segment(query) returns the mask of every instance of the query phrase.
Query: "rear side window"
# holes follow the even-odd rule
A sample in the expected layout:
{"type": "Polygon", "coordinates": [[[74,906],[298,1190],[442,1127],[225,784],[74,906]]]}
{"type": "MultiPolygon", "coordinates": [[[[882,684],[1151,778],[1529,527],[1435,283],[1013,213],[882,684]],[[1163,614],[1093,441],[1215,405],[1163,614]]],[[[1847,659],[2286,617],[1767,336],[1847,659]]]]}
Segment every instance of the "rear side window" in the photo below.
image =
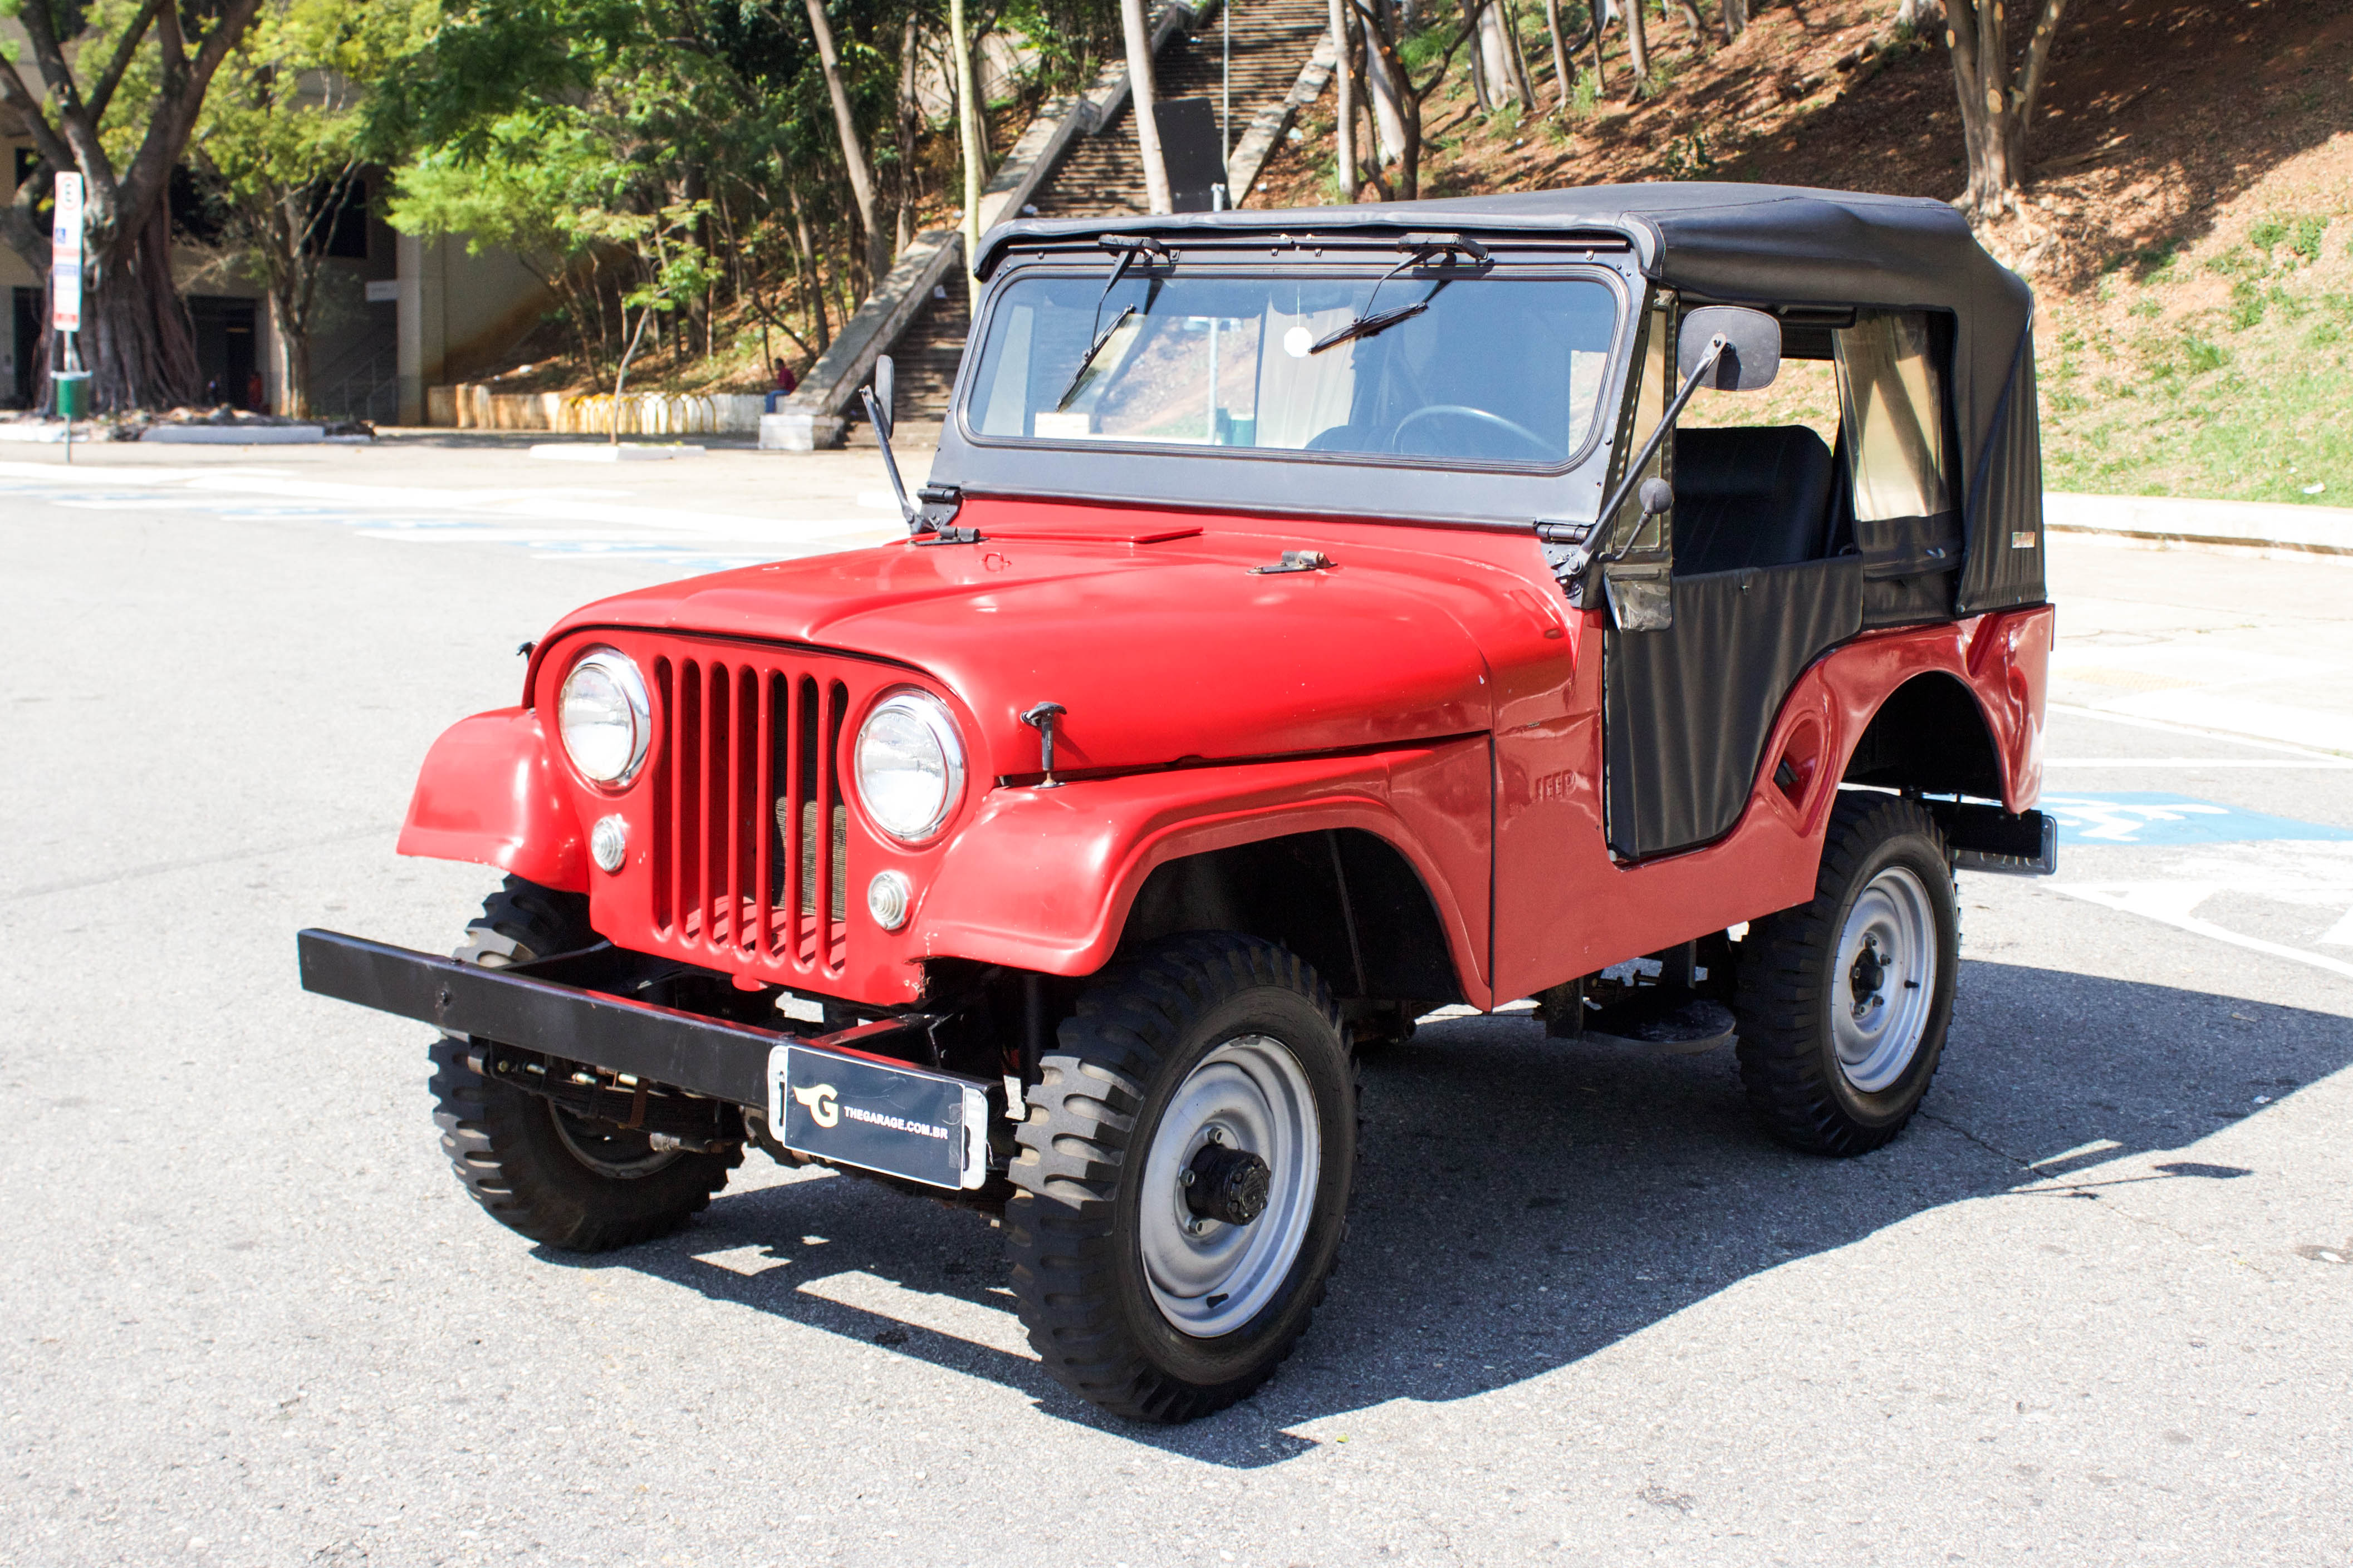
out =
{"type": "Polygon", "coordinates": [[[1847,449],[1852,464],[1855,517],[1859,521],[1931,517],[1951,510],[1945,435],[1943,375],[1934,353],[1928,322],[1922,312],[1867,314],[1834,334],[1847,449]]]}

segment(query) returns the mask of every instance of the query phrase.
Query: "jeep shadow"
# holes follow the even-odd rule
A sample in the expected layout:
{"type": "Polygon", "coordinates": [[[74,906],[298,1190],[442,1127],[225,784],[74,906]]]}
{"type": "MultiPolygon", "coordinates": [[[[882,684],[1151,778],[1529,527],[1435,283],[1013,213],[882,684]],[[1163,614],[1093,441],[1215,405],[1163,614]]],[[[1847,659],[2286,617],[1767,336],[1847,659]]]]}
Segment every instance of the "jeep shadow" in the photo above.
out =
{"type": "Polygon", "coordinates": [[[1366,1133],[1347,1257],[1305,1341],[1256,1398],[1187,1426],[1154,1427],[1120,1421],[1061,1389],[1032,1358],[828,1297],[828,1282],[860,1273],[922,1295],[1005,1314],[997,1345],[1019,1344],[998,1235],[976,1213],[905,1203],[876,1184],[845,1177],[796,1180],[722,1198],[686,1233],[602,1258],[544,1251],[546,1260],[585,1269],[621,1268],[1030,1394],[1040,1413],[1210,1463],[1251,1469],[1317,1447],[1292,1427],[1393,1400],[1448,1402],[1556,1372],[1775,1266],[1838,1248],[1942,1205],[2010,1193],[2023,1201],[2095,1200],[2118,1182],[2233,1179],[2246,1169],[2185,1157],[2142,1176],[2104,1177],[2090,1167],[2136,1153],[2182,1151],[2248,1112],[2257,1093],[2276,1100],[2353,1062],[2353,1019],[2196,991],[1976,961],[1962,972],[1965,1002],[1936,1089],[1905,1137],[1858,1161],[1797,1154],[1764,1138],[1748,1114],[1730,1051],[1675,1058],[1549,1040],[1525,1013],[1440,1022],[1365,1072],[1366,1133]],[[755,1274],[709,1260],[749,1250],[755,1274]],[[2065,1042],[2069,1071],[2047,1070],[2053,1042],[2065,1042]],[[2102,1142],[2115,1144],[2065,1162],[2052,1157],[2102,1142]]]}

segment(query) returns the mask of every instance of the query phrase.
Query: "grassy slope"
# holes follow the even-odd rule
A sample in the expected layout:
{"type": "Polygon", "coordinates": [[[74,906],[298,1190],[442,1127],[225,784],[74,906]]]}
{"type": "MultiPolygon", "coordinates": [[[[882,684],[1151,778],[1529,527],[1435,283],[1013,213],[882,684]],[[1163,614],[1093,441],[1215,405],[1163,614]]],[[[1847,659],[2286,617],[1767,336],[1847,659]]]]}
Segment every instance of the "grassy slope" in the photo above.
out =
{"type": "MultiPolygon", "coordinates": [[[[2353,505],[2353,8],[2340,0],[2260,0],[2221,7],[2183,0],[2120,0],[2105,7],[2074,6],[2053,55],[2028,210],[1989,229],[1986,243],[2036,284],[2047,468],[2052,488],[2353,505]]],[[[1664,87],[1636,106],[1608,97],[1556,109],[1536,6],[1523,5],[1543,113],[1479,112],[1459,80],[1430,102],[1426,195],[1660,178],[1748,179],[1951,198],[1964,178],[1951,78],[1941,47],[1896,35],[1884,0],[1776,0],[1736,47],[1696,46],[1679,21],[1651,26],[1664,87]]],[[[1271,168],[1251,205],[1317,205],[1333,200],[1329,94],[1271,168]]],[[[1609,80],[1621,93],[1629,77],[1613,50],[1609,80]]]]}

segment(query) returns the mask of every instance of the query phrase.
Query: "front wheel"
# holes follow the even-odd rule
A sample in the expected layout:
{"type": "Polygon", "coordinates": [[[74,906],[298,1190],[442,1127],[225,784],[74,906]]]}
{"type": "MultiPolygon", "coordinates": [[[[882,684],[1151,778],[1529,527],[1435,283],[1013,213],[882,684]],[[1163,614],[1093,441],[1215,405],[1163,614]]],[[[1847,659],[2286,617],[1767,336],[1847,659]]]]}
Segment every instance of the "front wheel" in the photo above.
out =
{"type": "Polygon", "coordinates": [[[1753,922],[1737,963],[1740,1068],[1751,1105],[1767,1129],[1787,1143],[1813,1152],[1850,1156],[1878,1148],[1896,1136],[1916,1110],[1938,1066],[1951,1016],[1957,965],[1959,913],[1946,846],[1931,815],[1917,803],[1870,792],[1843,794],[1833,811],[1812,901],[1753,922]]]}
{"type": "Polygon", "coordinates": [[[1113,972],[1082,996],[1029,1094],[1007,1219],[1014,1288],[1029,1340],[1049,1372],[1071,1391],[1124,1417],[1161,1423],[1188,1420],[1227,1406],[1259,1387],[1303,1335],[1335,1261],[1345,1226],[1356,1153],[1356,1085],[1337,1009],[1315,973],[1286,949],[1249,936],[1198,934],[1174,939],[1113,972]]]}
{"type": "MultiPolygon", "coordinates": [[[[740,1144],[703,1152],[658,1149],[647,1132],[574,1114],[555,1102],[477,1071],[475,1047],[467,1040],[443,1036],[431,1047],[435,1117],[445,1153],[464,1189],[491,1217],[531,1239],[569,1251],[598,1252],[668,1235],[706,1206],[743,1158],[740,1144]]],[[[584,896],[547,889],[512,877],[488,900],[455,958],[498,969],[593,942],[584,896]]]]}

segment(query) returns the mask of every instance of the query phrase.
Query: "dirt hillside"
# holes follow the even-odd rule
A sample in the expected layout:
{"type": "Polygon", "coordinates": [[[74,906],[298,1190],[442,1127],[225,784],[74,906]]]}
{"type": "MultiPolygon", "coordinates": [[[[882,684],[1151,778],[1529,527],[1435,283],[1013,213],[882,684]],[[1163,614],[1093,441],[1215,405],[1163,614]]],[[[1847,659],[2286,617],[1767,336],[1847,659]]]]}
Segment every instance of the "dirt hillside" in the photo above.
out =
{"type": "MultiPolygon", "coordinates": [[[[2175,0],[2076,0],[2056,41],[2030,152],[2035,169],[2024,212],[1988,230],[1985,242],[2038,289],[2046,439],[2052,488],[2353,504],[2353,6],[2343,0],[2255,0],[2221,6],[2175,0]]],[[[1639,105],[1622,100],[1630,74],[1612,36],[1606,94],[1559,107],[1539,26],[1527,36],[1541,110],[1481,112],[1458,79],[1428,104],[1423,194],[1434,195],[1668,178],[1748,180],[1953,198],[1966,183],[1953,79],[1940,41],[1911,37],[1894,24],[1891,0],[1770,0],[1736,45],[1694,37],[1680,17],[1650,24],[1660,83],[1639,105]]],[[[1272,163],[1250,205],[1315,205],[1335,200],[1330,93],[1272,163]]]]}

